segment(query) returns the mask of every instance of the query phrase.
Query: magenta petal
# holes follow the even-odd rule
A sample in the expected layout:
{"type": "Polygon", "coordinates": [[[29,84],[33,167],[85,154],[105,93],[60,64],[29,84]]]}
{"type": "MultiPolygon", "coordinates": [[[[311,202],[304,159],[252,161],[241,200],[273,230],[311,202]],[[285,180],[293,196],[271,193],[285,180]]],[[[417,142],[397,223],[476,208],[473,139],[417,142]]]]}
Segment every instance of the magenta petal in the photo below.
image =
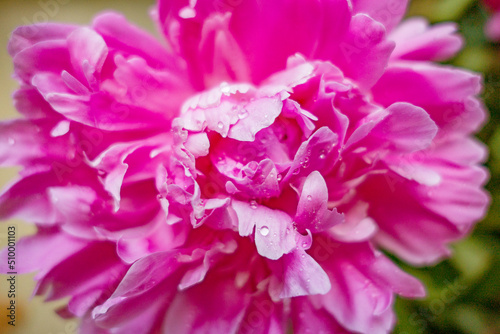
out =
{"type": "Polygon", "coordinates": [[[294,160],[290,167],[289,171],[284,179],[285,181],[298,175],[303,175],[315,170],[321,171],[331,169],[331,166],[338,156],[338,150],[336,149],[338,144],[338,136],[326,127],[322,127],[315,132],[307,141],[302,143],[295,155],[294,160]]]}
{"type": "Polygon", "coordinates": [[[96,32],[100,34],[108,46],[120,50],[122,50],[130,54],[138,55],[147,60],[150,66],[154,66],[160,64],[164,66],[177,69],[182,61],[170,55],[158,40],[145,31],[138,28],[127,21],[124,16],[113,12],[109,12],[97,16],[94,20],[92,27],[96,32]]]}
{"type": "Polygon", "coordinates": [[[238,217],[239,232],[241,236],[247,236],[252,234],[255,226],[255,242],[259,254],[273,260],[279,259],[284,254],[291,252],[296,246],[295,237],[295,233],[292,227],[292,220],[290,216],[282,211],[270,209],[264,206],[260,206],[254,202],[250,204],[238,201],[233,201],[232,206],[238,217]]]}
{"type": "Polygon", "coordinates": [[[312,302],[310,302],[308,297],[299,297],[292,299],[292,317],[294,334],[309,334],[313,332],[317,333],[334,334],[349,334],[350,332],[340,326],[333,316],[323,309],[318,309],[313,306],[312,302]]]}
{"type": "MultiPolygon", "coordinates": [[[[247,117],[239,120],[236,124],[231,127],[227,137],[242,141],[253,141],[257,132],[273,123],[277,116],[281,113],[282,105],[281,99],[277,96],[272,98],[260,98],[253,102],[251,102],[243,108],[245,108],[247,117]]],[[[241,114],[244,111],[240,111],[241,114]]]]}
{"type": "MultiPolygon", "coordinates": [[[[144,298],[158,290],[164,281],[170,275],[179,267],[179,262],[168,253],[164,252],[159,252],[143,258],[132,265],[123,279],[110,298],[101,305],[95,308],[92,313],[93,317],[100,326],[114,326],[127,321],[134,312],[142,313],[148,310],[138,305],[133,306],[135,302],[144,298]],[[161,264],[166,267],[156,265],[161,264]]],[[[171,293],[174,291],[165,291],[166,294],[171,293]]]]}
{"type": "Polygon", "coordinates": [[[212,289],[206,289],[202,286],[198,285],[177,294],[171,305],[166,313],[164,324],[164,328],[175,333],[184,334],[189,334],[195,331],[202,333],[212,334],[221,333],[236,333],[249,302],[244,291],[237,288],[234,283],[234,276],[226,274],[209,278],[209,283],[212,289]],[[224,304],[223,308],[220,307],[220,303],[224,304]]]}
{"type": "MultiPolygon", "coordinates": [[[[315,297],[316,301],[335,317],[342,326],[354,332],[387,333],[393,325],[394,317],[391,307],[395,293],[400,293],[404,295],[421,296],[425,293],[422,286],[416,279],[404,273],[381,254],[374,251],[368,243],[359,243],[357,244],[338,244],[334,251],[325,256],[321,256],[321,264],[329,275],[332,287],[326,295],[315,297]],[[395,277],[400,277],[397,284],[395,277]]],[[[321,247],[327,244],[325,240],[315,243],[311,250],[313,254],[325,254],[321,247]]]]}
{"type": "Polygon", "coordinates": [[[108,54],[108,49],[102,37],[93,30],[86,28],[81,28],[72,32],[68,37],[68,48],[70,53],[73,66],[80,78],[85,78],[88,84],[92,87],[96,87],[97,83],[96,75],[99,75],[105,60],[108,54]]]}
{"type": "Polygon", "coordinates": [[[47,172],[43,173],[37,173],[26,177],[11,185],[12,186],[0,194],[0,219],[17,218],[44,224],[55,224],[59,219],[58,213],[52,204],[48,192],[48,187],[58,183],[55,173],[47,172]],[[29,205],[25,202],[28,201],[29,205]]]}
{"type": "MultiPolygon", "coordinates": [[[[19,273],[26,273],[38,271],[36,278],[43,278],[53,268],[70,256],[86,247],[87,243],[82,240],[58,233],[56,229],[41,228],[39,234],[21,239],[17,245],[18,249],[17,257],[20,260],[16,267],[19,273]]],[[[7,248],[2,251],[0,258],[5,259],[0,266],[1,273],[5,273],[9,271],[7,267],[8,263],[7,259],[8,251],[7,248]]]]}
{"type": "Polygon", "coordinates": [[[386,30],[384,26],[365,14],[357,14],[352,19],[349,30],[340,44],[337,53],[334,58],[334,62],[344,73],[348,77],[357,81],[362,88],[370,88],[380,77],[383,73],[388,62],[390,55],[395,47],[394,43],[385,39],[386,30]]]}
{"type": "Polygon", "coordinates": [[[78,26],[72,25],[61,24],[48,22],[48,23],[29,25],[31,26],[22,26],[15,29],[9,41],[8,50],[9,54],[13,57],[21,51],[43,41],[54,40],[66,40],[67,36],[73,32],[78,26]]]}
{"type": "Polygon", "coordinates": [[[271,282],[270,291],[271,295],[276,295],[280,298],[287,298],[307,295],[324,294],[328,292],[331,287],[330,280],[320,265],[309,255],[303,249],[299,248],[291,253],[285,255],[276,263],[272,265],[274,273],[277,277],[280,283],[275,282],[271,282]]]}
{"type": "Polygon", "coordinates": [[[61,153],[67,145],[67,138],[55,138],[46,132],[50,128],[53,122],[47,120],[39,121],[19,120],[0,122],[0,165],[5,166],[12,166],[28,164],[36,161],[61,160],[65,159],[65,154],[61,153]]]}
{"type": "Polygon", "coordinates": [[[246,1],[235,8],[230,25],[230,29],[247,58],[250,64],[253,81],[258,82],[265,78],[270,74],[285,68],[287,58],[297,52],[307,56],[317,51],[319,58],[328,58],[331,53],[331,47],[336,45],[347,29],[350,19],[350,13],[348,2],[343,0],[312,2],[302,0],[291,2],[280,0],[263,6],[257,1],[246,1]],[[269,52],[273,53],[273,58],[268,57],[269,52]]]}
{"type": "Polygon", "coordinates": [[[403,17],[405,15],[408,2],[408,0],[381,0],[376,2],[368,0],[353,0],[352,2],[355,13],[364,13],[368,15],[381,23],[385,26],[388,31],[392,30],[400,21],[403,17]]]}
{"type": "MultiPolygon", "coordinates": [[[[58,314],[64,318],[80,317],[82,333],[286,334],[292,320],[295,333],[390,333],[395,325],[394,303],[396,295],[417,299],[426,293],[418,280],[400,270],[382,251],[415,265],[429,265],[450,254],[449,244],[467,235],[486,212],[491,199],[485,191],[487,149],[472,138],[488,116],[479,95],[483,84],[477,74],[433,62],[454,56],[463,44],[454,24],[446,23],[430,26],[424,19],[410,19],[402,23],[408,0],[159,0],[151,14],[167,43],[130,23],[121,15],[109,12],[98,15],[90,26],[47,24],[21,27],[13,32],[8,48],[14,63],[14,77],[20,85],[12,98],[23,119],[0,123],[0,165],[20,165],[20,178],[0,193],[0,219],[20,218],[36,225],[36,235],[18,240],[16,271],[37,271],[35,293],[51,300],[68,298],[58,314]]],[[[8,249],[2,251],[1,272],[8,273],[8,249]]],[[[496,17],[488,27],[496,30],[496,17]]]]}
{"type": "Polygon", "coordinates": [[[390,66],[373,89],[374,97],[376,101],[386,106],[403,101],[422,108],[426,111],[441,130],[449,132],[470,133],[476,131],[486,118],[486,113],[483,106],[475,97],[480,91],[480,77],[473,73],[462,70],[420,62],[397,62],[390,66]]]}
{"type": "Polygon", "coordinates": [[[343,215],[337,212],[335,208],[331,211],[327,209],[328,203],[328,189],[326,183],[321,175],[318,171],[314,171],[307,177],[302,189],[297,209],[297,213],[294,220],[299,230],[309,229],[313,232],[320,232],[328,229],[343,222],[343,215]]]}
{"type": "Polygon", "coordinates": [[[371,137],[388,142],[394,146],[394,149],[402,151],[416,151],[428,147],[431,143],[437,132],[437,127],[426,112],[422,109],[407,103],[396,103],[387,108],[389,115],[374,127],[370,134],[371,137]]]}
{"type": "Polygon", "coordinates": [[[237,246],[236,242],[230,242],[226,244],[220,243],[215,244],[211,249],[207,251],[205,255],[201,264],[194,268],[187,271],[182,278],[179,284],[179,290],[185,290],[203,281],[205,278],[211,266],[224,254],[231,254],[236,250],[237,246]]]}
{"type": "Polygon", "coordinates": [[[16,75],[22,80],[29,84],[34,75],[45,72],[57,74],[59,75],[62,71],[62,69],[72,68],[66,40],[49,40],[37,43],[17,53],[13,58],[16,75]]]}
{"type": "Polygon", "coordinates": [[[390,58],[394,59],[417,60],[435,60],[440,61],[448,59],[454,56],[463,47],[463,41],[461,37],[456,34],[457,26],[451,23],[446,23],[430,27],[427,21],[422,18],[413,18],[406,20],[396,29],[391,33],[390,38],[396,42],[396,47],[390,58]]]}

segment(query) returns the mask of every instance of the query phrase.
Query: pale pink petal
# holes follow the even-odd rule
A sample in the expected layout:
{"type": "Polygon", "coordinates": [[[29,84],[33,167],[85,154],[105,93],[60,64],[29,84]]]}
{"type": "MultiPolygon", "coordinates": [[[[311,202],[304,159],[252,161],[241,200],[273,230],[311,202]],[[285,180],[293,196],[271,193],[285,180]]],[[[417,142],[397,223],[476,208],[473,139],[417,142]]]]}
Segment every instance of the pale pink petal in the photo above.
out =
{"type": "Polygon", "coordinates": [[[396,47],[391,56],[392,59],[399,59],[423,61],[430,60],[443,61],[455,56],[461,49],[463,45],[463,39],[456,33],[458,28],[454,23],[444,23],[430,27],[428,22],[422,18],[412,18],[406,20],[393,31],[388,38],[396,42],[396,47]]]}
{"type": "Polygon", "coordinates": [[[336,209],[328,210],[328,188],[323,178],[319,172],[313,171],[306,179],[302,188],[299,201],[297,207],[297,213],[294,220],[299,230],[303,230],[308,229],[312,232],[321,232],[341,223],[344,222],[343,215],[338,213],[336,209]]]}
{"type": "Polygon", "coordinates": [[[387,30],[391,30],[398,24],[405,14],[408,3],[408,0],[383,0],[379,1],[361,0],[353,0],[352,2],[355,13],[363,13],[367,14],[371,17],[383,24],[387,30]]]}

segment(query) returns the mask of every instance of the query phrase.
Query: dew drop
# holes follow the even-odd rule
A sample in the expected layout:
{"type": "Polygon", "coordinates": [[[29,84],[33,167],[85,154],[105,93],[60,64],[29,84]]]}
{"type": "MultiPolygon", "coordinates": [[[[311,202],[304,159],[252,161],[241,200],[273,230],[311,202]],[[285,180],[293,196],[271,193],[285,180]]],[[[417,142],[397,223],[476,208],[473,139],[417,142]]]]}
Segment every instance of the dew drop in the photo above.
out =
{"type": "Polygon", "coordinates": [[[241,109],[238,113],[239,120],[240,119],[246,119],[244,118],[248,117],[248,112],[247,110],[243,108],[244,109],[241,109]]]}
{"type": "Polygon", "coordinates": [[[302,245],[303,248],[307,248],[308,247],[308,243],[307,242],[303,242],[302,245]]]}
{"type": "Polygon", "coordinates": [[[307,199],[308,201],[312,201],[312,196],[311,195],[307,195],[307,199]]]}
{"type": "Polygon", "coordinates": [[[164,197],[160,194],[158,194],[157,197],[158,200],[160,200],[164,197]]]}
{"type": "Polygon", "coordinates": [[[268,227],[266,226],[262,226],[259,231],[262,236],[267,236],[269,233],[270,232],[268,227]]]}
{"type": "Polygon", "coordinates": [[[221,165],[225,165],[226,163],[226,159],[224,157],[220,156],[216,159],[218,160],[218,164],[221,165]]]}
{"type": "Polygon", "coordinates": [[[255,200],[251,200],[253,201],[250,201],[250,207],[253,209],[257,209],[257,202],[255,200]]]}
{"type": "Polygon", "coordinates": [[[218,125],[218,128],[222,130],[224,126],[222,122],[218,122],[217,127],[218,125]]]}
{"type": "Polygon", "coordinates": [[[293,171],[293,175],[295,175],[299,174],[300,170],[301,169],[297,168],[293,171]]]}
{"type": "Polygon", "coordinates": [[[277,180],[279,183],[282,179],[282,176],[283,175],[279,174],[277,176],[277,180]]]}

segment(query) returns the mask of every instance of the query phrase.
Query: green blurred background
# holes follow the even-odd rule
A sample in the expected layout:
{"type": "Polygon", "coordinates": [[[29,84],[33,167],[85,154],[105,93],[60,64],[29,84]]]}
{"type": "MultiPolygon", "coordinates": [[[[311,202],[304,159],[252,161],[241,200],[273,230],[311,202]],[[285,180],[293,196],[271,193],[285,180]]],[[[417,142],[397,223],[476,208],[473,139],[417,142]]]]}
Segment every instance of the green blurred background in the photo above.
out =
{"type": "MultiPolygon", "coordinates": [[[[466,48],[450,63],[483,73],[485,84],[483,95],[490,112],[490,120],[478,137],[488,145],[491,151],[487,165],[491,172],[491,179],[487,187],[491,194],[493,202],[488,215],[475,229],[470,237],[453,246],[454,252],[452,258],[433,267],[417,269],[398,263],[407,271],[423,281],[428,289],[428,298],[418,301],[398,299],[396,305],[398,319],[395,334],[430,333],[500,334],[500,204],[500,112],[500,45],[487,40],[483,32],[484,25],[490,14],[478,0],[413,0],[408,15],[426,16],[431,22],[456,21],[466,41],[466,48]]],[[[88,24],[99,11],[110,9],[124,13],[129,20],[156,34],[153,24],[148,16],[148,9],[154,4],[154,0],[141,1],[123,0],[119,1],[49,0],[0,0],[0,79],[2,83],[0,91],[0,119],[10,119],[18,116],[11,103],[11,95],[17,85],[11,78],[12,64],[6,50],[7,41],[11,32],[16,26],[46,20],[88,24]]],[[[6,324],[5,310],[8,302],[5,276],[0,276],[0,333],[19,333],[68,334],[77,333],[77,320],[62,320],[52,312],[65,301],[44,303],[41,297],[30,299],[34,286],[33,275],[18,276],[18,296],[17,325],[14,329],[6,324]]],[[[16,176],[16,169],[1,169],[0,174],[0,187],[5,185],[16,176]]],[[[33,228],[20,221],[13,221],[19,228],[22,234],[34,233],[33,228]]],[[[0,248],[6,245],[6,225],[0,225],[0,248]]]]}

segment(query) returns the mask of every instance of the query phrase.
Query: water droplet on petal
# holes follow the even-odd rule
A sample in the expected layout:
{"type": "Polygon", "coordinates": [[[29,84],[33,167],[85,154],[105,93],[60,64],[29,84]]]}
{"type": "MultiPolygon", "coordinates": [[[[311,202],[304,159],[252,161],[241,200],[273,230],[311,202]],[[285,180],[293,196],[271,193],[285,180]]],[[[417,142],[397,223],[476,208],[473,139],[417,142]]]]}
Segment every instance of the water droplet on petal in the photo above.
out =
{"type": "Polygon", "coordinates": [[[307,195],[307,200],[310,201],[312,200],[312,196],[311,195],[307,195]]]}
{"type": "Polygon", "coordinates": [[[218,125],[218,128],[222,130],[224,126],[222,122],[218,122],[217,127],[218,125]]]}
{"type": "Polygon", "coordinates": [[[248,117],[248,112],[247,110],[243,108],[244,109],[241,109],[238,113],[239,120],[240,119],[246,119],[244,118],[248,117]]]}
{"type": "Polygon", "coordinates": [[[282,179],[282,176],[283,175],[279,174],[277,176],[277,180],[279,183],[282,179]]]}
{"type": "Polygon", "coordinates": [[[299,174],[300,170],[301,169],[297,168],[293,171],[293,175],[295,175],[299,174]]]}
{"type": "Polygon", "coordinates": [[[262,236],[267,236],[269,233],[270,232],[268,227],[266,226],[262,226],[259,231],[262,236]]]}
{"type": "Polygon", "coordinates": [[[307,248],[308,247],[308,243],[307,242],[303,242],[302,245],[303,248],[307,248]]]}
{"type": "Polygon", "coordinates": [[[258,206],[256,201],[255,200],[251,200],[253,201],[250,201],[250,207],[253,209],[257,209],[257,205],[258,206]]]}

